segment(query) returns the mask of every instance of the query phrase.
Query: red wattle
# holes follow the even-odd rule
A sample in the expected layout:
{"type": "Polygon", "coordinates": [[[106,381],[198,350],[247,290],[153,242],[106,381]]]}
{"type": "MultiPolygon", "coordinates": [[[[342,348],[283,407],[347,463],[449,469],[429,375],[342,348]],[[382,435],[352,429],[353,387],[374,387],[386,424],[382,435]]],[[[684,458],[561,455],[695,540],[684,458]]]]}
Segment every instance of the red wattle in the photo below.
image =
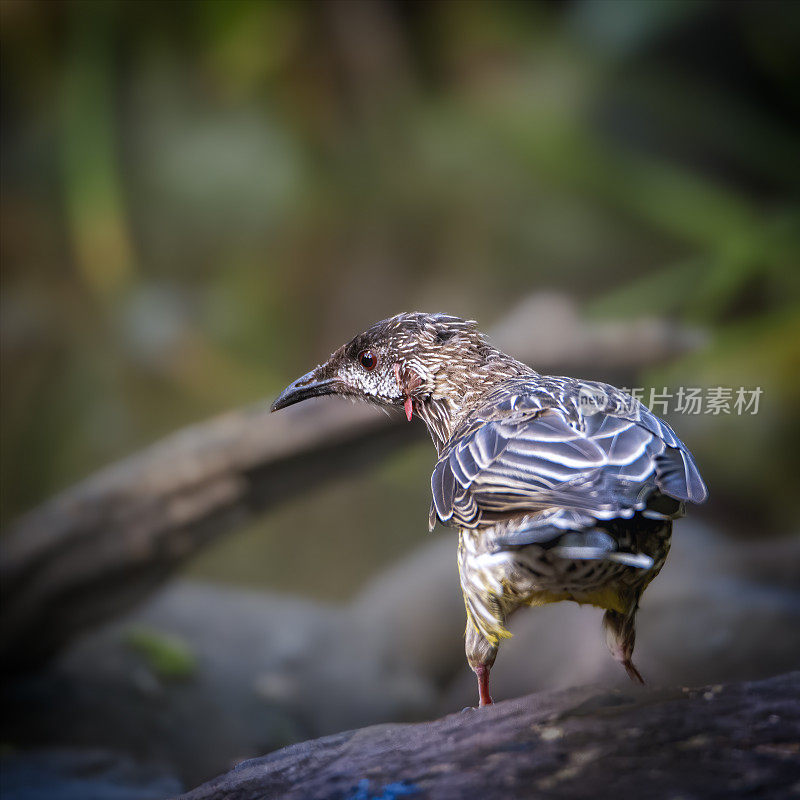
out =
{"type": "Polygon", "coordinates": [[[412,420],[413,410],[413,402],[411,397],[407,397],[404,402],[404,408],[407,419],[409,422],[412,420]]]}

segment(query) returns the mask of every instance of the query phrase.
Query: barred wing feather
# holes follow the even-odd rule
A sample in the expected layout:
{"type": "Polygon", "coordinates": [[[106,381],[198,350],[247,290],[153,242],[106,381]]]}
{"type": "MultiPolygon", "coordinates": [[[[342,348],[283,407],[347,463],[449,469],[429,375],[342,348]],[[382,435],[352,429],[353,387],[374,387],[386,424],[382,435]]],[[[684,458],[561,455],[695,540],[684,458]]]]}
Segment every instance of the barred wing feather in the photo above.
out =
{"type": "Polygon", "coordinates": [[[441,522],[477,529],[513,513],[557,508],[570,509],[596,521],[629,516],[646,506],[649,496],[659,492],[678,501],[703,502],[706,490],[692,457],[669,426],[644,409],[636,419],[599,413],[586,417],[581,430],[561,408],[544,408],[487,421],[479,420],[443,454],[432,474],[433,509],[441,522]]]}

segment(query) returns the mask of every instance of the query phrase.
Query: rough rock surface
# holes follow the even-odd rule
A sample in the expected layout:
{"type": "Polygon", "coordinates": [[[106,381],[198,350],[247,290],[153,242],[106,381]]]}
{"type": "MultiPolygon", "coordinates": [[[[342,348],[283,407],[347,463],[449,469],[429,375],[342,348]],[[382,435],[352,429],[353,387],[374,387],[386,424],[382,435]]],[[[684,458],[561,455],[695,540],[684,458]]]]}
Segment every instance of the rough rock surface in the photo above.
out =
{"type": "Polygon", "coordinates": [[[380,725],[305,742],[247,762],[182,796],[183,800],[252,800],[256,798],[315,798],[319,800],[369,800],[373,798],[428,797],[443,800],[469,797],[492,798],[665,798],[785,798],[800,795],[800,672],[761,681],[695,689],[606,691],[584,688],[531,695],[483,709],[468,710],[429,723],[380,725]]]}

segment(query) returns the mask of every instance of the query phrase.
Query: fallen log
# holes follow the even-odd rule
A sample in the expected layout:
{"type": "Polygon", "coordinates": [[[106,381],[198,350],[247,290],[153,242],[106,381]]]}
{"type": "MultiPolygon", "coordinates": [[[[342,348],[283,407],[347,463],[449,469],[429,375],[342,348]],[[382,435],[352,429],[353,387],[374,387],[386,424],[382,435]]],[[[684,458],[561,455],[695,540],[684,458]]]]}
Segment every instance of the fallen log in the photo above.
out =
{"type": "Polygon", "coordinates": [[[230,800],[314,798],[435,798],[439,800],[530,798],[617,800],[621,798],[785,798],[797,790],[800,726],[800,672],[761,681],[693,689],[603,691],[594,687],[536,694],[479,709],[470,709],[429,723],[380,725],[300,743],[249,761],[181,796],[182,800],[230,800]]]}

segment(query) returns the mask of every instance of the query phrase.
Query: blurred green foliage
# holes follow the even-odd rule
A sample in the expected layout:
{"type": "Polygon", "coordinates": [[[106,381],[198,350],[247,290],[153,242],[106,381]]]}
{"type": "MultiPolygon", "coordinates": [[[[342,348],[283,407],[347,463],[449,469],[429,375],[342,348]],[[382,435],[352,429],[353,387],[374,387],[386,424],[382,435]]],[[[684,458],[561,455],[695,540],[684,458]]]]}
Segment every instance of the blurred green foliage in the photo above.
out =
{"type": "MultiPolygon", "coordinates": [[[[541,288],[569,291],[599,317],[660,314],[706,326],[714,333],[710,350],[647,379],[765,386],[763,417],[676,423],[697,452],[714,491],[769,510],[773,524],[784,517],[798,466],[798,368],[800,364],[800,162],[797,101],[800,4],[789,2],[440,2],[5,2],[2,13],[2,497],[3,522],[92,470],[182,425],[273,393],[371,321],[406,309],[444,310],[477,318],[487,327],[521,296],[541,288]]],[[[401,515],[393,542],[367,544],[370,511],[426,491],[416,467],[402,489],[378,476],[338,488],[341,508],[364,508],[357,581],[424,530],[426,500],[415,517],[401,515]]],[[[308,505],[257,527],[267,547],[264,582],[284,580],[282,530],[306,523],[311,541],[326,518],[309,516],[308,505]]]]}
{"type": "Polygon", "coordinates": [[[190,648],[181,638],[142,626],[129,629],[127,633],[127,646],[142,656],[148,666],[157,677],[166,680],[185,680],[194,676],[197,670],[197,658],[190,648]]]}

